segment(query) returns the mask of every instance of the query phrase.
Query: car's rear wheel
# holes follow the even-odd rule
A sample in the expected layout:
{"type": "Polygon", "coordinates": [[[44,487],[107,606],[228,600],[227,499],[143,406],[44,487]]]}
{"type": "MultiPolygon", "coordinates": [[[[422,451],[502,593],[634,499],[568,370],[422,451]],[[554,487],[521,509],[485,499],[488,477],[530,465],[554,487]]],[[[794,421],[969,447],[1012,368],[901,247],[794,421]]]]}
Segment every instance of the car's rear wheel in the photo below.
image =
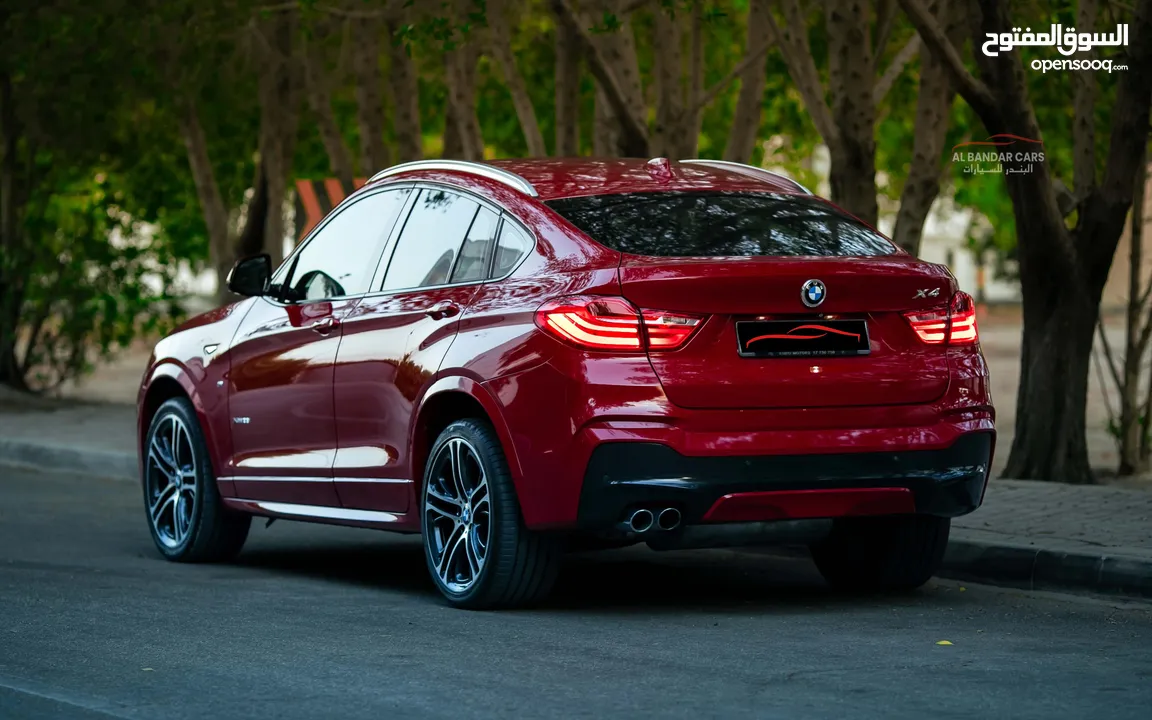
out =
{"type": "Polygon", "coordinates": [[[924,515],[910,515],[895,517],[865,518],[845,518],[835,521],[829,537],[811,547],[813,557],[820,572],[832,586],[844,589],[874,591],[915,589],[927,582],[940,567],[949,536],[950,519],[924,515]]]}
{"type": "Polygon", "coordinates": [[[161,554],[168,560],[182,562],[208,562],[229,560],[239,553],[247,537],[251,520],[250,516],[226,509],[220,498],[203,434],[190,401],[184,398],[173,398],[162,404],[153,417],[145,441],[143,489],[146,513],[152,537],[161,554]]]}
{"type": "Polygon", "coordinates": [[[460,608],[481,609],[526,606],[545,597],[555,583],[561,558],[560,545],[551,537],[530,531],[524,525],[514,487],[500,443],[488,422],[469,418],[452,423],[439,435],[426,464],[422,500],[422,534],[428,568],[435,584],[449,603],[460,608]]]}

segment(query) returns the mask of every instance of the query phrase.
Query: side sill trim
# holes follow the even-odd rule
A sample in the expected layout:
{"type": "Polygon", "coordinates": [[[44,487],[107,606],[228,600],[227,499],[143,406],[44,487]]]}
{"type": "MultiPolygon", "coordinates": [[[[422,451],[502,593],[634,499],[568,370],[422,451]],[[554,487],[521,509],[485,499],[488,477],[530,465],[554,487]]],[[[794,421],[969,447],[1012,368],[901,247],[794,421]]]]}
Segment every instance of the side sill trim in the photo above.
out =
{"type": "Polygon", "coordinates": [[[324,519],[351,522],[394,524],[402,519],[402,514],[386,512],[330,507],[244,499],[226,499],[226,503],[240,510],[291,517],[324,519]]]}
{"type": "Polygon", "coordinates": [[[216,479],[220,482],[305,482],[328,483],[334,482],[349,483],[405,484],[412,484],[412,480],[400,478],[379,478],[327,477],[291,476],[221,476],[216,479]]]}

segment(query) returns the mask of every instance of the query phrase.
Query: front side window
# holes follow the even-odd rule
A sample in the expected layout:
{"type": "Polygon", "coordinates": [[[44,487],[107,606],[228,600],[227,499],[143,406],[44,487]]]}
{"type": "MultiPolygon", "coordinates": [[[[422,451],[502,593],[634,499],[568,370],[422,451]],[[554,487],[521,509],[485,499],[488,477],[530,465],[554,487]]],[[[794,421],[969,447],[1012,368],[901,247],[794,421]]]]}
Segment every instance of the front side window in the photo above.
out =
{"type": "Polygon", "coordinates": [[[287,286],[283,293],[287,300],[298,302],[353,296],[366,293],[387,238],[411,190],[397,189],[368,195],[345,207],[318,231],[291,261],[287,286]]]}
{"type": "Polygon", "coordinates": [[[478,203],[456,193],[436,188],[425,188],[420,190],[402,230],[387,270],[382,289],[386,291],[442,285],[449,283],[458,254],[480,207],[478,203]]]}
{"type": "Polygon", "coordinates": [[[720,256],[797,256],[836,257],[889,255],[897,251],[893,244],[868,227],[820,199],[802,196],[751,192],[658,192],[599,195],[551,200],[546,204],[598,243],[621,252],[649,256],[715,257],[720,256]]]}

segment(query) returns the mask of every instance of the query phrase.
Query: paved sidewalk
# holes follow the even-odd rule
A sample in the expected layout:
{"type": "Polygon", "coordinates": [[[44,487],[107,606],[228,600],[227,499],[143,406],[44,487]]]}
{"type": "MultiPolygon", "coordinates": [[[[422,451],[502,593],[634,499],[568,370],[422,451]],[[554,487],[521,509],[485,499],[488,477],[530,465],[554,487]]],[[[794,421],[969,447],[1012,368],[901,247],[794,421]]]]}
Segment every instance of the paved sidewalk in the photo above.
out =
{"type": "MultiPolygon", "coordinates": [[[[993,479],[981,510],[955,521],[943,575],[1020,587],[1080,590],[1152,598],[1152,490],[993,479]]],[[[18,464],[74,470],[98,476],[135,479],[137,471],[135,452],[135,407],[121,404],[83,404],[0,395],[0,479],[4,477],[3,464],[18,464]]]]}

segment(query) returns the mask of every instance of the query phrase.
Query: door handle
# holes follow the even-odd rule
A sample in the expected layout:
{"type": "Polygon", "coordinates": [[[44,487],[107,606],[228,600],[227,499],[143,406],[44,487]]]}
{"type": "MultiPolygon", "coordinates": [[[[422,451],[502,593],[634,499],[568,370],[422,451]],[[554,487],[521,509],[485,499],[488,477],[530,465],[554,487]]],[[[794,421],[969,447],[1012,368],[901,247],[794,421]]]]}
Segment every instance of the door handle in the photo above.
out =
{"type": "Polygon", "coordinates": [[[328,334],[337,324],[334,317],[329,316],[315,321],[310,324],[309,328],[323,335],[328,334]]]}
{"type": "Polygon", "coordinates": [[[425,314],[432,319],[437,320],[452,317],[456,315],[460,312],[460,307],[451,301],[443,301],[434,305],[425,311],[425,314]]]}

